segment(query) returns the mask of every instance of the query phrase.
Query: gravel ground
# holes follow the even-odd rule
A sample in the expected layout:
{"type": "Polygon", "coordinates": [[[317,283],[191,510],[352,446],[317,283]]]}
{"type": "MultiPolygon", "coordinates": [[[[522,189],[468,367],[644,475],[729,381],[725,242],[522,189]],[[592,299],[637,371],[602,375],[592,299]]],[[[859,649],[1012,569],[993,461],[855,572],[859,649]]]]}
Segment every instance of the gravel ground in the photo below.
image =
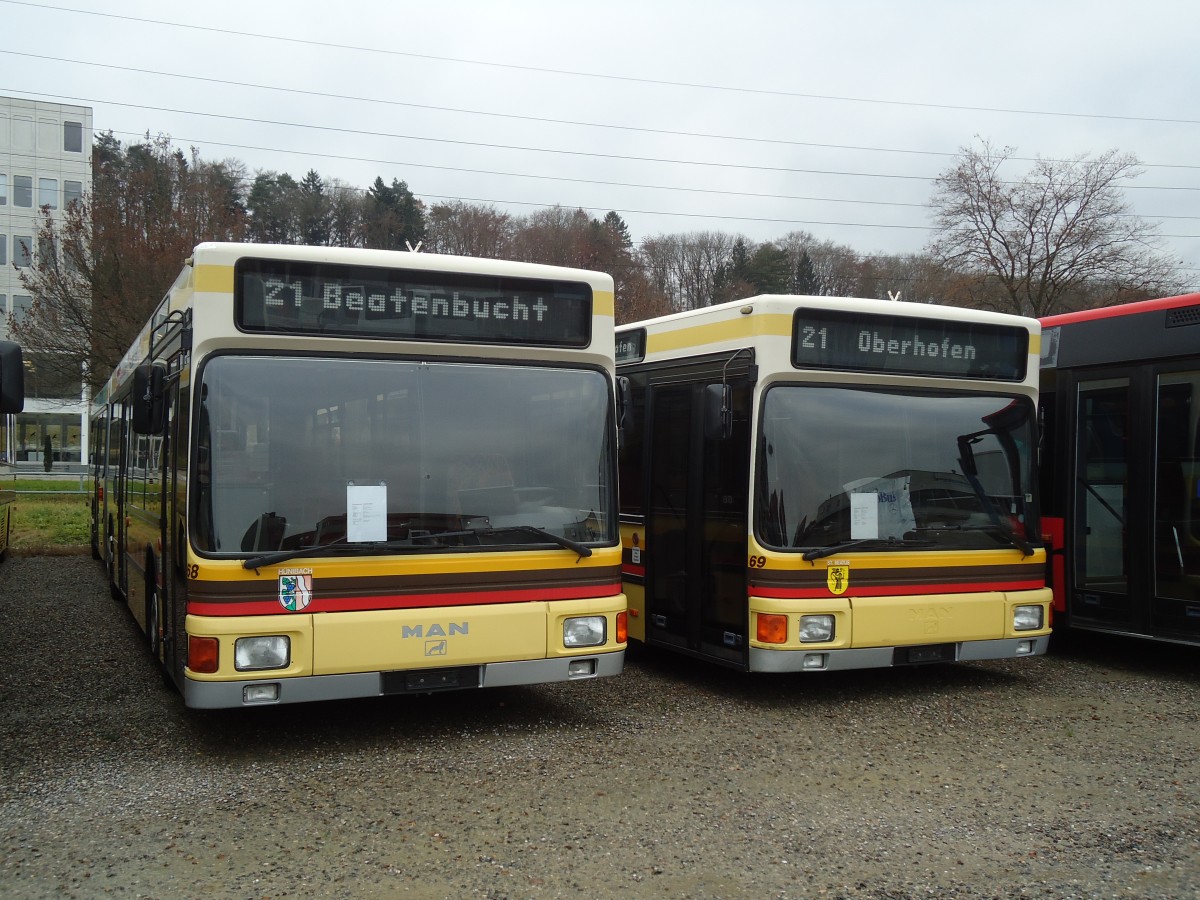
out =
{"type": "Polygon", "coordinates": [[[98,563],[77,557],[12,557],[0,567],[0,889],[2,897],[554,897],[567,895],[673,897],[1194,897],[1200,895],[1200,651],[1095,638],[1077,638],[1043,659],[813,676],[747,676],[654,653],[632,652],[622,677],[585,683],[242,711],[190,712],[160,683],[129,617],[109,599],[98,563]]]}

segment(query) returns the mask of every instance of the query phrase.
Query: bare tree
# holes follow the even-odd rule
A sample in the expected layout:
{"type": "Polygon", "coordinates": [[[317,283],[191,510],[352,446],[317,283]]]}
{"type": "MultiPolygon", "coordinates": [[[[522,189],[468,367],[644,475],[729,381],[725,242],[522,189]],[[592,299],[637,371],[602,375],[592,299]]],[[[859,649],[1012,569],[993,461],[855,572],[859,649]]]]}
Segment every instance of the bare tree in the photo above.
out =
{"type": "Polygon", "coordinates": [[[427,252],[499,259],[511,255],[517,225],[512,216],[496,209],[493,205],[471,204],[461,201],[435,204],[430,208],[427,218],[428,226],[425,248],[427,252]]]}
{"type": "Polygon", "coordinates": [[[332,178],[325,182],[325,190],[329,208],[329,236],[331,245],[342,247],[364,247],[365,235],[365,208],[367,204],[364,192],[347,184],[336,178],[332,178]]]}
{"type": "Polygon", "coordinates": [[[862,262],[862,285],[864,292],[860,295],[885,300],[899,300],[924,303],[950,303],[960,293],[957,289],[957,282],[960,277],[949,271],[926,253],[887,255],[865,258],[862,262]]]}
{"type": "Polygon", "coordinates": [[[137,334],[197,243],[206,240],[239,240],[245,233],[246,215],[240,187],[244,172],[239,164],[203,162],[193,150],[189,158],[163,137],[124,147],[109,133],[98,135],[93,151],[93,188],[90,196],[70,204],[59,223],[44,209],[33,266],[21,272],[21,282],[33,298],[25,318],[11,324],[11,331],[30,351],[44,352],[48,364],[61,365],[61,377],[78,376],[80,362],[86,362],[87,379],[94,387],[102,384],[137,334]]]}
{"type": "Polygon", "coordinates": [[[92,298],[92,279],[98,274],[91,250],[90,214],[87,200],[76,200],[67,209],[61,225],[56,224],[49,210],[44,208],[38,231],[39,251],[31,268],[21,273],[21,283],[32,295],[32,305],[23,319],[10,318],[10,330],[28,349],[43,352],[51,364],[58,362],[64,375],[68,371],[77,378],[81,362],[91,369],[102,367],[101,359],[119,360],[128,345],[128,330],[115,322],[121,316],[107,304],[94,304],[92,298]]]}
{"type": "Polygon", "coordinates": [[[1013,148],[996,149],[984,141],[979,149],[964,147],[956,164],[937,179],[932,205],[935,212],[935,236],[928,248],[933,257],[960,276],[958,302],[1025,315],[1042,316],[1084,305],[1098,305],[1173,291],[1176,287],[1179,262],[1159,253],[1156,227],[1131,213],[1122,191],[1123,184],[1141,175],[1136,157],[1110,150],[1093,159],[1083,154],[1067,160],[1037,160],[1029,173],[1014,181],[1005,180],[1000,171],[1012,159],[1013,148]]]}
{"type": "Polygon", "coordinates": [[[640,256],[651,286],[668,299],[672,312],[700,308],[711,305],[717,297],[719,288],[731,262],[737,236],[719,232],[694,232],[686,234],[668,234],[649,237],[643,241],[640,256]]]}
{"type": "Polygon", "coordinates": [[[525,261],[581,268],[594,268],[595,249],[592,220],[584,210],[555,206],[536,211],[519,219],[512,247],[513,258],[525,261]]]}
{"type": "Polygon", "coordinates": [[[795,292],[821,296],[873,296],[870,285],[864,284],[864,264],[858,253],[846,245],[818,239],[808,231],[792,231],[776,243],[787,253],[792,271],[792,283],[789,288],[795,292]]]}

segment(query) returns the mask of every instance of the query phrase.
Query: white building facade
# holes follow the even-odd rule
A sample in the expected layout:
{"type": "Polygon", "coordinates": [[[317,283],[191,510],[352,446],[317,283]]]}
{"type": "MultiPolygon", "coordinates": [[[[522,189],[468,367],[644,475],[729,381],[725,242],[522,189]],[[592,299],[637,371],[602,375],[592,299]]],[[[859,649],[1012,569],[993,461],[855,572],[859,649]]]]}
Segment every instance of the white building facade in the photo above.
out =
{"type": "MultiPolygon", "coordinates": [[[[33,300],[20,282],[21,271],[29,269],[40,252],[54,252],[52,248],[38,247],[38,233],[45,208],[60,222],[69,204],[91,194],[93,128],[91,108],[50,102],[0,97],[0,339],[10,339],[10,324],[26,315],[33,300]]],[[[26,351],[25,408],[0,434],[0,464],[7,463],[21,469],[79,471],[87,451],[87,400],[81,378],[73,383],[44,376],[36,355],[26,351]]]]}

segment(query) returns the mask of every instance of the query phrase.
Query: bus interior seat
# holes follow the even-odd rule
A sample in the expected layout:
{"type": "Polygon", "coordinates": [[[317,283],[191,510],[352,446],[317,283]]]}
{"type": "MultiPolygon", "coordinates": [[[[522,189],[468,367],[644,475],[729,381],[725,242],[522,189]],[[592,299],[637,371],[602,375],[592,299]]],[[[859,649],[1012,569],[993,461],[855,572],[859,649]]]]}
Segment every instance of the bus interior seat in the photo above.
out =
{"type": "Polygon", "coordinates": [[[250,525],[242,539],[240,547],[242,551],[252,551],[275,550],[280,548],[284,535],[287,522],[286,518],[276,515],[273,511],[263,514],[250,525]]]}

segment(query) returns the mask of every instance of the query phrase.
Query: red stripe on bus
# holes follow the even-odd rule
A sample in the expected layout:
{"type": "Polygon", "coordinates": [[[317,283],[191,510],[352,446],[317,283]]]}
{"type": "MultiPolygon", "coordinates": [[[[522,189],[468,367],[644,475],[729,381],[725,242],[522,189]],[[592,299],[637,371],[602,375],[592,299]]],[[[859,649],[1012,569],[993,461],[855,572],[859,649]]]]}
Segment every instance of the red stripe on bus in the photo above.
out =
{"type": "Polygon", "coordinates": [[[1060,314],[1040,319],[1043,328],[1079,322],[1121,317],[1151,311],[1173,309],[1195,305],[1200,299],[1200,292],[1167,298],[1154,299],[1125,304],[1060,314]]]}
{"type": "Polygon", "coordinates": [[[856,589],[852,584],[843,595],[835,595],[826,588],[809,589],[748,587],[748,595],[776,599],[828,599],[838,596],[902,596],[926,594],[973,593],[989,591],[1015,591],[1041,589],[1045,586],[1043,580],[996,583],[936,584],[931,585],[875,586],[856,589]]]}
{"type": "Polygon", "coordinates": [[[645,577],[645,567],[638,565],[622,565],[622,575],[640,577],[645,577]]]}
{"type": "Polygon", "coordinates": [[[1065,520],[1061,517],[1042,516],[1042,527],[1048,542],[1048,551],[1050,563],[1050,585],[1054,594],[1053,608],[1057,613],[1066,614],[1065,575],[1065,520]]]}
{"type": "MultiPolygon", "coordinates": [[[[395,609],[404,609],[527,602],[545,602],[619,595],[622,589],[619,582],[610,585],[544,589],[519,589],[507,591],[437,593],[369,596],[331,599],[315,599],[301,611],[306,614],[395,609]]],[[[189,602],[188,613],[195,615],[252,615],[293,614],[297,611],[286,610],[278,601],[256,601],[215,603],[207,602],[189,602]]]]}

